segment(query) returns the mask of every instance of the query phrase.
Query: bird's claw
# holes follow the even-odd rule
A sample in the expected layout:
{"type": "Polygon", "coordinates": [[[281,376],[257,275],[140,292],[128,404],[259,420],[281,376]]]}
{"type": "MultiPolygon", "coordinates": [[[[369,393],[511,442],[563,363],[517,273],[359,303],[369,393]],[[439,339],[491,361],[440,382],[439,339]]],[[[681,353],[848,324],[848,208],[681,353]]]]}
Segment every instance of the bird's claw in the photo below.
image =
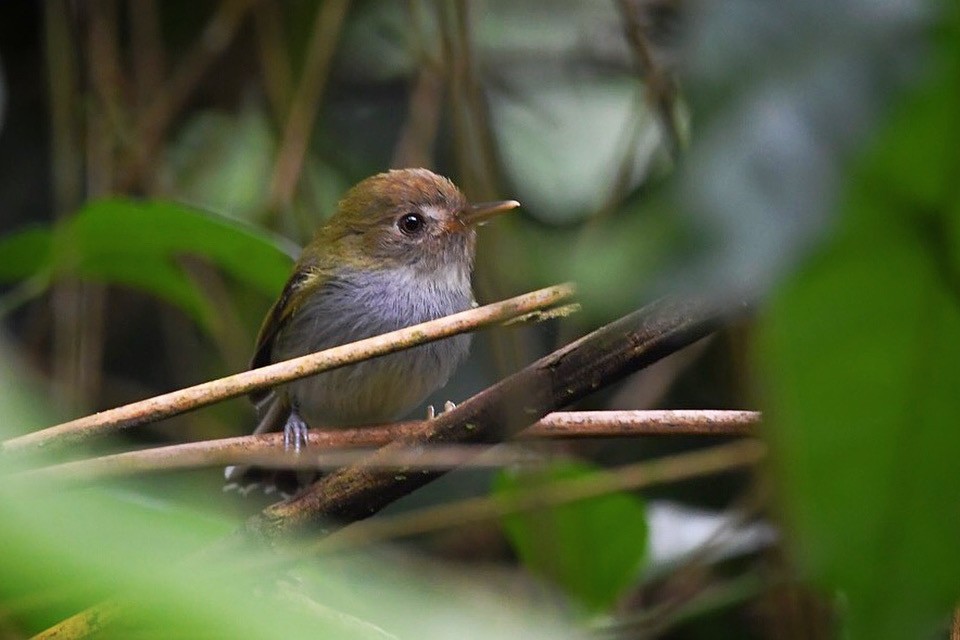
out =
{"type": "Polygon", "coordinates": [[[303,420],[296,412],[292,412],[284,426],[283,436],[284,450],[288,451],[292,450],[298,453],[308,444],[309,429],[307,425],[303,420]]]}
{"type": "Polygon", "coordinates": [[[451,410],[456,408],[457,404],[451,401],[446,401],[440,414],[437,414],[433,405],[427,405],[427,420],[433,420],[437,415],[441,415],[451,410]]]}

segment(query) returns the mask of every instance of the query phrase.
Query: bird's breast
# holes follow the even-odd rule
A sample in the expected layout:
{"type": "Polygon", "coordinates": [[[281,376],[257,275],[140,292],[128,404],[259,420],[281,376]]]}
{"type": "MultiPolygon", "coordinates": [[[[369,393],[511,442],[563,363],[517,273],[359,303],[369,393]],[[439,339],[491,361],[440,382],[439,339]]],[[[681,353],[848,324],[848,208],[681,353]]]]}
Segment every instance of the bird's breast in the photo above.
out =
{"type": "MultiPolygon", "coordinates": [[[[283,360],[377,335],[468,309],[474,304],[466,268],[426,275],[409,268],[386,271],[345,273],[328,281],[297,310],[278,334],[272,354],[272,361],[283,360]]],[[[301,415],[312,427],[359,425],[393,420],[407,413],[448,380],[469,350],[470,335],[460,335],[337,369],[287,384],[286,390],[299,406],[301,415]]]]}

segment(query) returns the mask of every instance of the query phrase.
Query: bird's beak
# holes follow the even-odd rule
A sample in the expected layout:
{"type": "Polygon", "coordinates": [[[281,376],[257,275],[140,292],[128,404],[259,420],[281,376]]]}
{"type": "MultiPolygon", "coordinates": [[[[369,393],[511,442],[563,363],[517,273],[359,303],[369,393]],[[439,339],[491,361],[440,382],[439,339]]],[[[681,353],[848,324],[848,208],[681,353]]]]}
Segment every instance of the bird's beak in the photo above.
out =
{"type": "Polygon", "coordinates": [[[462,210],[457,216],[460,222],[467,226],[478,226],[485,223],[491,219],[514,209],[520,206],[520,203],[514,200],[509,200],[505,201],[501,201],[469,205],[462,210]]]}

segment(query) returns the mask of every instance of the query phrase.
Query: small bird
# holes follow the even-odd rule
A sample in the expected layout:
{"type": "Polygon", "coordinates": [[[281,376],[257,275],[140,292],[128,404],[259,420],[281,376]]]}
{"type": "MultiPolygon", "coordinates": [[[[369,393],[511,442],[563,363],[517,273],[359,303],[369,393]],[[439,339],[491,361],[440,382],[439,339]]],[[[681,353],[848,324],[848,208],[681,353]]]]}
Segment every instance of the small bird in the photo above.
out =
{"type": "MultiPolygon", "coordinates": [[[[400,169],[374,175],[353,186],[339,202],[337,210],[304,249],[282,293],[268,313],[259,332],[251,369],[315,352],[463,311],[475,305],[470,279],[475,255],[475,227],[520,205],[512,200],[472,205],[450,180],[425,169],[400,169]]],[[[469,351],[470,335],[464,334],[322,373],[251,394],[260,418],[254,434],[283,430],[285,448],[299,450],[307,444],[307,428],[335,428],[380,423],[400,418],[421,403],[431,393],[444,385],[469,351]]],[[[292,494],[299,486],[296,473],[247,467],[227,467],[226,479],[243,489],[258,483],[292,494]]]]}

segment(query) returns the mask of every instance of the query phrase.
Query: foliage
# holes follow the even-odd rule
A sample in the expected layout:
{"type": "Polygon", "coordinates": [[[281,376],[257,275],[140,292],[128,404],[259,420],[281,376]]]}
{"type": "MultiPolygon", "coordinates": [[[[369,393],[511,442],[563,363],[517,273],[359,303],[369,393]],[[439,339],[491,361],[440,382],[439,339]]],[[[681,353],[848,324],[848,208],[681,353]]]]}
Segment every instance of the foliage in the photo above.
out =
{"type": "Polygon", "coordinates": [[[181,260],[189,256],[202,257],[241,283],[270,296],[281,290],[290,268],[289,248],[264,232],[221,217],[167,201],[139,201],[115,198],[91,202],[54,228],[34,227],[0,238],[0,283],[37,278],[45,284],[37,293],[65,278],[124,285],[150,293],[182,309],[202,325],[209,327],[217,315],[181,260]]]}
{"type": "MultiPolygon", "coordinates": [[[[0,543],[5,551],[0,556],[0,596],[4,603],[0,629],[43,629],[96,603],[118,603],[122,611],[96,637],[125,638],[159,627],[165,637],[288,638],[344,637],[382,639],[396,636],[486,638],[492,633],[501,637],[568,638],[557,618],[507,599],[476,575],[472,580],[443,578],[443,598],[435,597],[436,585],[405,569],[402,558],[376,559],[378,552],[351,557],[301,559],[297,575],[291,579],[281,556],[271,551],[249,549],[241,557],[217,555],[214,546],[238,526],[235,517],[208,509],[209,497],[197,487],[192,488],[194,506],[186,506],[182,498],[151,497],[121,485],[105,485],[81,489],[23,481],[7,474],[0,489],[0,543]]],[[[45,420],[37,394],[0,368],[0,438],[9,437],[45,420]]]]}
{"type": "Polygon", "coordinates": [[[758,347],[771,424],[769,435],[778,448],[776,472],[783,484],[785,506],[804,570],[825,589],[843,595],[851,638],[927,637],[945,617],[959,595],[955,573],[960,563],[960,483],[955,481],[960,439],[956,367],[960,359],[960,193],[957,181],[960,171],[960,27],[955,20],[950,40],[942,47],[919,87],[898,105],[864,157],[853,166],[836,234],[776,295],[765,318],[763,335],[758,347]]]}

